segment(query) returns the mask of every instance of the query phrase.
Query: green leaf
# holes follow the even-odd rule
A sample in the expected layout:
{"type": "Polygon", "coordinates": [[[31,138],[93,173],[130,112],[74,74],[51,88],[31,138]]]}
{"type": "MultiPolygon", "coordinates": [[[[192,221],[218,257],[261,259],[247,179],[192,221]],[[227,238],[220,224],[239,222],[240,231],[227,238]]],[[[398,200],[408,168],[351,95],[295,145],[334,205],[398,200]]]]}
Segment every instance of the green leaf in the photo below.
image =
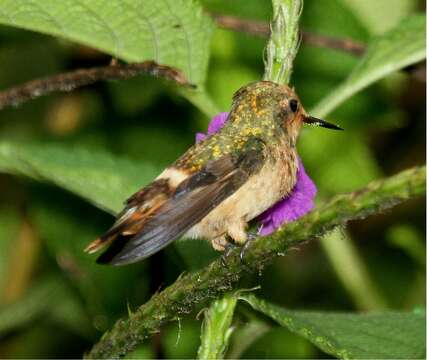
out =
{"type": "MultiPolygon", "coordinates": [[[[54,184],[75,194],[87,200],[97,207],[114,215],[121,210],[126,199],[153,179],[161,170],[149,164],[141,164],[100,151],[94,151],[79,147],[66,147],[58,145],[47,144],[43,145],[39,144],[26,145],[8,142],[0,142],[0,172],[25,176],[41,182],[54,184]]],[[[62,214],[61,209],[46,209],[37,212],[36,222],[41,221],[40,225],[46,230],[45,239],[52,247],[52,251],[58,255],[63,251],[68,251],[75,257],[80,266],[87,267],[94,260],[84,255],[85,259],[81,259],[83,247],[97,236],[96,231],[89,231],[90,237],[84,232],[77,241],[70,220],[75,221],[75,225],[81,230],[84,226],[77,220],[73,220],[62,214]],[[70,232],[62,235],[63,228],[70,228],[70,232]]],[[[190,269],[198,268],[217,255],[208,244],[201,243],[197,241],[185,241],[177,244],[178,251],[183,257],[190,269]],[[190,257],[196,253],[196,257],[190,257]]],[[[102,270],[105,278],[106,270],[102,270]]],[[[116,274],[121,271],[114,269],[116,274]]],[[[102,277],[102,273],[95,275],[102,277]]],[[[54,201],[49,200],[53,206],[54,201]]],[[[95,271],[91,267],[90,272],[95,271]]]]}
{"type": "Polygon", "coordinates": [[[370,32],[377,33],[381,33],[388,30],[395,25],[400,20],[416,9],[417,5],[415,1],[399,0],[377,0],[374,2],[370,0],[341,0],[341,2],[347,6],[369,30],[370,32]]]}
{"type": "MultiPolygon", "coordinates": [[[[141,264],[121,268],[101,267],[94,262],[94,258],[83,252],[84,247],[106,229],[97,216],[88,209],[72,203],[69,199],[51,190],[48,197],[41,195],[41,199],[33,198],[29,212],[32,220],[52,257],[60,263],[71,264],[72,272],[65,265],[64,270],[84,298],[89,312],[93,316],[102,315],[106,321],[99,322],[98,327],[106,328],[108,319],[108,315],[123,308],[123,299],[134,300],[134,288],[131,284],[136,284],[136,279],[143,282],[138,287],[138,294],[144,294],[147,282],[141,273],[141,264]],[[76,277],[73,271],[80,275],[76,277]],[[129,281],[123,282],[123,277],[129,281]]],[[[42,182],[52,183],[84,198],[99,207],[113,213],[121,211],[123,201],[143,185],[154,178],[157,173],[154,167],[118,158],[103,152],[74,147],[67,147],[56,145],[26,145],[15,143],[0,143],[0,171],[18,175],[23,175],[42,182]]],[[[66,316],[66,312],[63,312],[57,316],[66,316]]]]}
{"type": "Polygon", "coordinates": [[[302,336],[328,354],[341,358],[418,358],[425,357],[425,311],[404,312],[394,311],[377,313],[355,314],[300,311],[291,311],[259,299],[251,294],[244,294],[239,297],[246,301],[255,309],[270,317],[293,332],[302,336]]]}
{"type": "Polygon", "coordinates": [[[39,195],[34,196],[28,212],[32,223],[45,245],[46,251],[58,264],[63,273],[80,293],[88,313],[94,321],[98,330],[105,330],[119,314],[123,314],[126,304],[132,306],[138,303],[148,292],[148,277],[145,270],[147,263],[143,262],[125,267],[103,267],[96,263],[94,256],[84,253],[83,249],[107,228],[101,220],[98,211],[57,191],[49,189],[56,201],[46,198],[46,193],[40,193],[43,189],[39,189],[39,195]]]}
{"type": "MultiPolygon", "coordinates": [[[[253,342],[242,354],[239,358],[246,359],[315,359],[319,358],[319,351],[312,343],[298,335],[294,334],[284,327],[274,326],[260,336],[250,339],[246,336],[245,340],[239,339],[243,342],[252,340],[253,342]]],[[[237,357],[228,356],[228,358],[232,359],[237,357]]]]}
{"type": "MultiPolygon", "coordinates": [[[[263,20],[265,21],[267,19],[271,16],[271,1],[259,1],[235,0],[231,1],[217,0],[200,0],[204,6],[209,12],[216,13],[239,16],[245,18],[263,20]]],[[[224,44],[226,46],[228,45],[224,44]]]]}
{"type": "MultiPolygon", "coordinates": [[[[10,275],[8,272],[10,253],[13,248],[14,244],[14,240],[18,235],[21,223],[22,222],[18,207],[15,207],[8,203],[8,206],[4,206],[0,208],[0,288],[2,292],[6,283],[10,275]]],[[[2,298],[0,296],[0,303],[2,302],[2,298]]]]}
{"type": "MultiPolygon", "coordinates": [[[[237,327],[234,329],[230,342],[230,348],[227,353],[227,358],[231,359],[235,359],[242,358],[242,355],[247,352],[245,351],[249,348],[262,337],[270,332],[271,328],[270,323],[256,319],[253,319],[237,327]]],[[[252,356],[251,358],[256,358],[256,356],[252,356]]]]}
{"type": "Polygon", "coordinates": [[[39,281],[34,287],[30,289],[26,295],[16,302],[6,305],[0,307],[0,336],[6,333],[24,326],[30,322],[41,318],[46,315],[51,319],[55,321],[77,333],[87,336],[92,335],[92,327],[80,303],[72,292],[61,279],[52,277],[39,281]]]}
{"type": "Polygon", "coordinates": [[[397,27],[383,35],[373,40],[366,53],[345,81],[327,96],[320,101],[311,112],[314,116],[324,117],[350,97],[373,83],[395,71],[417,62],[425,58],[426,47],[425,32],[425,15],[413,15],[400,23],[397,27]]]}
{"type": "Polygon", "coordinates": [[[13,143],[0,142],[0,172],[26,176],[41,181],[51,183],[70,191],[86,199],[100,208],[115,214],[122,208],[123,201],[142,186],[153,179],[157,172],[153,166],[146,164],[140,164],[121,158],[117,158],[110,154],[100,151],[96,151],[75,147],[66,148],[58,145],[28,145],[13,143]]]}
{"type": "Polygon", "coordinates": [[[205,77],[209,54],[209,41],[213,26],[210,18],[203,13],[201,7],[196,1],[180,0],[148,0],[140,1],[128,0],[114,1],[94,0],[90,1],[74,0],[59,1],[55,0],[3,0],[0,5],[0,23],[6,25],[27,29],[65,38],[101,50],[125,61],[134,62],[153,60],[159,63],[172,66],[182,70],[189,80],[196,84],[202,84],[205,77]]]}

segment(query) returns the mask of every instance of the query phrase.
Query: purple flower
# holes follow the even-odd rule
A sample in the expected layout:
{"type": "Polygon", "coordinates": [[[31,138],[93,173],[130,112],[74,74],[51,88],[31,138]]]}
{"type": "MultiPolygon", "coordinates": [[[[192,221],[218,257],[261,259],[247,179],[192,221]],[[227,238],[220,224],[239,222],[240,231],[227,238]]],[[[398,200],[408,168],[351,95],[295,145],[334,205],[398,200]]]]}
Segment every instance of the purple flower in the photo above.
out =
{"type": "Polygon", "coordinates": [[[228,116],[228,112],[222,112],[212,118],[208,126],[208,128],[207,135],[203,133],[196,133],[196,142],[199,142],[203,140],[208,136],[213,134],[219,131],[224,125],[226,121],[228,116]]]}
{"type": "MultiPolygon", "coordinates": [[[[294,221],[303,216],[314,208],[314,199],[317,193],[317,189],[314,183],[305,171],[300,157],[298,160],[297,183],[289,194],[257,217],[261,225],[258,232],[262,235],[268,235],[272,233],[282,225],[286,223],[294,221]]],[[[200,142],[208,136],[218,132],[224,125],[227,120],[228,112],[222,112],[212,118],[208,127],[207,135],[200,133],[196,133],[196,142],[200,142]]]]}
{"type": "Polygon", "coordinates": [[[282,224],[294,221],[309,212],[314,208],[314,201],[317,191],[315,184],[305,171],[300,157],[297,174],[297,182],[290,194],[279,201],[270,208],[258,216],[261,226],[259,231],[261,235],[269,235],[282,225],[282,224]]]}

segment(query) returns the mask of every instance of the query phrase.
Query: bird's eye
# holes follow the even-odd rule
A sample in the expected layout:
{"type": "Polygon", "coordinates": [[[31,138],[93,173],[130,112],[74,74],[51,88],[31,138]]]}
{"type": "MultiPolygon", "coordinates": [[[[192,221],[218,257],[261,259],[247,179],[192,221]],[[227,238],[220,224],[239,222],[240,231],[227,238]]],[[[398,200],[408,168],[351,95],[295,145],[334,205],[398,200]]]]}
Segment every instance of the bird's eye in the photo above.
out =
{"type": "Polygon", "coordinates": [[[298,109],[298,101],[294,99],[291,99],[289,103],[289,104],[291,111],[295,113],[298,109]]]}

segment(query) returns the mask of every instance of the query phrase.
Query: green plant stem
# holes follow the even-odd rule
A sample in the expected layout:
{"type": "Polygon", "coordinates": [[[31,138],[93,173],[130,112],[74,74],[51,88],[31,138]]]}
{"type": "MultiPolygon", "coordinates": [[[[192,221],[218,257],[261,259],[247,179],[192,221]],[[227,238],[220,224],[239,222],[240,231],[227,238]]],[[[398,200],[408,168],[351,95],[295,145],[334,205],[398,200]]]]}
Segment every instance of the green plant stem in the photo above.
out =
{"type": "Polygon", "coordinates": [[[215,297],[233,288],[242,275],[248,272],[259,272],[277,256],[304,242],[322,235],[337,226],[342,225],[351,220],[364,218],[372,214],[379,213],[404,201],[416,196],[425,195],[425,166],[409,169],[387,179],[371,182],[368,186],[355,192],[336,196],[315,211],[292,223],[286,225],[270,236],[262,237],[253,242],[245,254],[244,264],[240,261],[238,248],[227,257],[227,267],[218,259],[203,269],[180,276],[173,284],[162,291],[153,295],[151,299],[143,305],[127,319],[119,319],[111,330],[105,333],[100,340],[87,355],[87,358],[116,358],[124,355],[134,349],[136,345],[158,331],[161,326],[178,318],[184,314],[191,312],[195,305],[201,302],[215,297]]]}
{"type": "MultiPolygon", "coordinates": [[[[298,22],[302,8],[302,0],[272,0],[273,10],[273,20],[271,24],[271,34],[266,48],[267,56],[265,64],[265,69],[264,80],[270,80],[282,84],[289,84],[293,62],[298,49],[298,22]]],[[[205,318],[202,326],[201,343],[198,353],[198,359],[222,359],[226,350],[230,336],[232,332],[231,324],[235,306],[237,301],[236,297],[228,293],[221,298],[213,301],[209,308],[205,313],[205,318]]]]}
{"type": "Polygon", "coordinates": [[[198,352],[198,359],[223,359],[226,350],[228,346],[229,340],[233,330],[231,325],[235,308],[239,295],[238,291],[237,293],[227,293],[222,297],[212,302],[209,308],[205,310],[201,334],[201,343],[198,352]]]}
{"type": "Polygon", "coordinates": [[[364,311],[371,310],[387,309],[387,303],[378,290],[370,275],[366,265],[359,253],[348,232],[344,229],[336,228],[324,236],[320,241],[323,249],[328,257],[331,264],[334,269],[336,274],[344,287],[350,295],[357,308],[364,311]]]}
{"type": "Polygon", "coordinates": [[[299,45],[299,39],[298,24],[303,4],[302,0],[273,0],[273,20],[271,24],[271,34],[266,49],[266,54],[264,80],[269,80],[281,84],[288,84],[291,76],[293,64],[299,45]]]}

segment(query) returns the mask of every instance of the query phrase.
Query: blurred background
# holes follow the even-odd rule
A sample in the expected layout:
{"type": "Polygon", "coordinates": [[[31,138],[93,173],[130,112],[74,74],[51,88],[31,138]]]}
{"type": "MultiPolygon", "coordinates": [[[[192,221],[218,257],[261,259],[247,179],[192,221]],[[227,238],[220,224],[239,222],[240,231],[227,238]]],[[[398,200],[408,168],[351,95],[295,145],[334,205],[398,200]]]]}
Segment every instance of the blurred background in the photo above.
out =
{"type": "MultiPolygon", "coordinates": [[[[0,173],[0,358],[80,357],[116,320],[148,299],[153,292],[173,282],[181,272],[205,264],[212,255],[207,247],[187,243],[171,247],[140,263],[121,268],[95,265],[95,258],[81,252],[85,245],[107,229],[114,218],[85,201],[59,188],[0,173]],[[201,264],[191,263],[189,259],[201,251],[201,264]]],[[[259,295],[287,308],[341,311],[360,311],[390,309],[412,309],[425,306],[425,199],[417,199],[400,205],[388,212],[355,222],[330,234],[321,242],[314,241],[278,259],[262,273],[243,280],[246,287],[262,284],[259,295]]],[[[104,153],[150,165],[159,171],[193,144],[195,132],[206,130],[209,119],[175,91],[168,83],[150,77],[140,76],[126,81],[102,82],[64,94],[52,94],[0,112],[0,140],[59,144],[104,153]]],[[[297,147],[307,170],[319,188],[318,202],[335,194],[362,187],[370,181],[425,162],[425,75],[416,77],[411,70],[392,75],[354,96],[326,119],[341,125],[346,131],[339,135],[314,128],[304,129],[297,147]]],[[[0,88],[5,89],[29,80],[83,67],[108,65],[110,57],[94,50],[51,37],[0,26],[0,88]]],[[[392,27],[408,14],[425,11],[424,2],[412,0],[385,0],[376,2],[379,9],[372,11],[369,0],[305,0],[301,28],[312,33],[353,39],[362,43],[392,27]]],[[[221,111],[228,111],[233,93],[240,87],[262,77],[265,39],[217,28],[212,39],[207,88],[221,111]]],[[[292,81],[307,110],[345,79],[358,60],[357,56],[334,50],[302,44],[295,63],[292,81]]],[[[236,316],[237,330],[233,338],[234,344],[247,324],[257,324],[257,339],[239,355],[249,358],[298,358],[327,357],[307,341],[292,334],[240,304],[236,316]]],[[[201,322],[192,314],[178,324],[167,326],[133,353],[133,357],[193,358],[199,343],[201,322]]],[[[272,10],[268,1],[222,0],[204,0],[206,11],[268,22],[272,10]]]]}

